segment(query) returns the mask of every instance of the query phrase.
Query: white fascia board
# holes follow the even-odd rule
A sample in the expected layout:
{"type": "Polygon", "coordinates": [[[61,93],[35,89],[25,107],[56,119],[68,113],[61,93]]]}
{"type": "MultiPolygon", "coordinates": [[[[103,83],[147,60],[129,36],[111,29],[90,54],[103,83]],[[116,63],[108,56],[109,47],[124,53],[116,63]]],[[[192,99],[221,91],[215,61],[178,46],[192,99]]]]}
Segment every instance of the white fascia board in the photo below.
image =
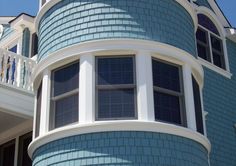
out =
{"type": "Polygon", "coordinates": [[[0,24],[9,24],[9,20],[10,21],[14,19],[16,18],[14,17],[0,17],[0,24]]]}

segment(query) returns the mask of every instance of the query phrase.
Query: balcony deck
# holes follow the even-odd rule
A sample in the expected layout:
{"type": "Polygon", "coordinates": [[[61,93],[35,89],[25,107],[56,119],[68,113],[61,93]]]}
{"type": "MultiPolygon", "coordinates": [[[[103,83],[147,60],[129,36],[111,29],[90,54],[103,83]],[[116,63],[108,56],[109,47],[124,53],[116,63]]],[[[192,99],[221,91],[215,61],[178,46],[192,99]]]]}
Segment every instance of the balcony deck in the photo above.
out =
{"type": "Polygon", "coordinates": [[[9,131],[22,123],[24,123],[29,120],[32,121],[34,112],[34,96],[31,79],[32,72],[36,63],[34,60],[22,56],[5,50],[0,48],[0,117],[1,122],[0,135],[0,141],[2,138],[4,132],[9,131]]]}

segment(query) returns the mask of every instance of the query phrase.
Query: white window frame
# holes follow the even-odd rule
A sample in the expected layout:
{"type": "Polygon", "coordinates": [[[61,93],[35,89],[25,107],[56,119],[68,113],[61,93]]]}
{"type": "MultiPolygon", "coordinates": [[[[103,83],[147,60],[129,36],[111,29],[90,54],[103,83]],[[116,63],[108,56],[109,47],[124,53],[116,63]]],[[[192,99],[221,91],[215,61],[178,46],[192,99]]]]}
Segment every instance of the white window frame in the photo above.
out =
{"type": "MultiPolygon", "coordinates": [[[[166,64],[178,68],[179,75],[180,91],[181,92],[177,92],[166,88],[159,87],[154,85],[154,81],[153,84],[153,93],[154,95],[156,91],[157,92],[169,95],[174,96],[179,98],[180,112],[181,124],[177,124],[172,122],[164,121],[157,119],[154,117],[156,122],[160,121],[161,122],[168,123],[185,127],[187,127],[187,123],[186,111],[185,100],[184,87],[183,72],[183,68],[182,66],[175,63],[169,62],[171,61],[167,61],[154,57],[152,57],[152,62],[154,61],[158,61],[158,62],[166,64]]],[[[155,103],[154,96],[153,94],[154,106],[154,115],[155,117],[155,103]]],[[[151,73],[152,75],[153,78],[153,73],[151,73]]],[[[152,70],[153,72],[153,69],[152,70]]]]}
{"type": "MultiPolygon", "coordinates": [[[[50,101],[50,105],[49,122],[49,129],[50,131],[63,127],[79,123],[79,84],[78,84],[78,88],[75,89],[56,96],[53,96],[54,92],[54,80],[53,82],[52,78],[54,78],[54,73],[57,71],[65,68],[78,63],[78,64],[80,68],[80,62],[81,61],[77,60],[76,61],[66,64],[62,66],[51,71],[51,85],[50,101]],[[55,127],[55,102],[61,99],[69,97],[74,95],[77,94],[78,96],[78,107],[77,109],[78,113],[78,117],[76,122],[70,123],[69,124],[58,127],[55,127]]],[[[79,83],[79,75],[78,77],[78,81],[79,83]]]]}
{"type": "Polygon", "coordinates": [[[109,56],[96,56],[95,59],[95,90],[96,88],[95,95],[95,121],[100,121],[119,120],[134,120],[138,119],[138,115],[137,100],[137,88],[136,69],[136,64],[135,55],[125,55],[127,56],[121,55],[113,55],[109,56]],[[134,117],[130,117],[112,118],[99,118],[98,115],[99,112],[98,107],[98,92],[100,89],[105,90],[110,90],[129,89],[134,89],[134,117]],[[132,58],[133,62],[133,79],[134,83],[133,84],[115,85],[98,85],[98,77],[97,73],[98,69],[98,63],[97,65],[98,59],[107,58],[129,58],[127,57],[132,58]]]}

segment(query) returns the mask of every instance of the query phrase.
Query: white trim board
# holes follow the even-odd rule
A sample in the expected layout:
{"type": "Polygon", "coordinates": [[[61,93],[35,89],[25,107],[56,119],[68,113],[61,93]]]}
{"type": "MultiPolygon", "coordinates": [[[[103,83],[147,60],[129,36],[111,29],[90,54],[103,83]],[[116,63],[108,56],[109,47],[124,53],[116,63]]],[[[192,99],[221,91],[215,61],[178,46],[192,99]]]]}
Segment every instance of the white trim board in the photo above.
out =
{"type": "Polygon", "coordinates": [[[169,134],[179,136],[181,137],[190,139],[199,143],[205,147],[209,154],[211,149],[211,145],[208,139],[204,136],[196,132],[186,128],[170,124],[163,123],[159,122],[153,122],[139,121],[136,120],[132,121],[113,121],[99,122],[95,122],[92,124],[77,124],[56,129],[44,135],[39,137],[31,142],[28,149],[28,153],[31,158],[35,150],[41,146],[53,141],[56,140],[72,136],[80,135],[90,133],[106,132],[119,131],[140,131],[160,133],[169,134]]]}
{"type": "Polygon", "coordinates": [[[202,66],[198,63],[197,59],[187,52],[174,46],[158,42],[142,40],[132,39],[108,39],[104,40],[98,40],[76,44],[59,50],[49,55],[40,61],[36,66],[33,73],[32,78],[33,82],[37,82],[38,78],[43,71],[48,68],[51,69],[69,62],[74,60],[80,58],[81,55],[85,54],[90,53],[96,56],[102,55],[123,54],[137,54],[141,51],[145,51],[149,52],[152,56],[157,57],[161,57],[169,61],[182,65],[186,63],[190,65],[192,70],[197,73],[200,84],[203,85],[204,72],[202,66]]]}

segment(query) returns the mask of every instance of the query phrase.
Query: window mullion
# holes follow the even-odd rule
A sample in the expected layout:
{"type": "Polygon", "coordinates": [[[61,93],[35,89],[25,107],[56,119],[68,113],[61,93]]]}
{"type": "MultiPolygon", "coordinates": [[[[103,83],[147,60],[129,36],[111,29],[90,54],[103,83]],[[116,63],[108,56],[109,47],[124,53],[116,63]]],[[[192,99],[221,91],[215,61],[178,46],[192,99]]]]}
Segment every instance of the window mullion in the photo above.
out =
{"type": "Polygon", "coordinates": [[[213,58],[212,48],[211,37],[209,32],[208,30],[208,34],[207,32],[208,36],[209,49],[210,55],[210,62],[213,63],[214,63],[213,58]]]}

